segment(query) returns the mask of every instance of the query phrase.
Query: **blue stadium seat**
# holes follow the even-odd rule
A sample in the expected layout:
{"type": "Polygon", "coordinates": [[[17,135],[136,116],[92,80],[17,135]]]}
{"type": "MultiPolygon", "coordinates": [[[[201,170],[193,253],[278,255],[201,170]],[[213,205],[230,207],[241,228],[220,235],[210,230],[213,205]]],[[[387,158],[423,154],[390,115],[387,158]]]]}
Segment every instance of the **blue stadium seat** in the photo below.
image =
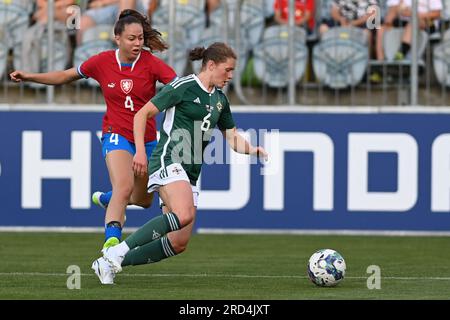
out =
{"type": "Polygon", "coordinates": [[[322,35],[321,40],[313,49],[313,68],[316,76],[319,81],[329,87],[335,89],[340,89],[357,85],[362,79],[366,71],[368,64],[368,55],[367,36],[362,29],[356,28],[347,28],[339,27],[330,29],[322,35]]]}
{"type": "MultiPolygon", "coordinates": [[[[197,44],[199,40],[206,23],[206,18],[204,12],[205,0],[175,0],[175,25],[185,30],[186,34],[186,47],[192,47],[197,44]]],[[[169,25],[169,0],[162,0],[158,8],[154,13],[152,17],[152,23],[155,25],[169,25]]]]}
{"type": "MultiPolygon", "coordinates": [[[[83,33],[82,41],[80,45],[75,49],[74,56],[74,67],[78,68],[77,67],[83,62],[92,56],[104,51],[115,49],[116,47],[112,40],[113,32],[113,25],[98,25],[88,29],[83,33]]],[[[82,81],[93,87],[98,87],[99,85],[97,81],[92,79],[82,80],[82,81]]]]}
{"type": "MultiPolygon", "coordinates": [[[[289,80],[288,76],[289,72],[288,37],[289,34],[287,26],[276,25],[268,28],[264,31],[263,40],[253,49],[254,57],[254,68],[256,77],[271,87],[279,88],[288,86],[289,80]]],[[[295,26],[294,37],[294,45],[295,57],[294,55],[295,67],[294,74],[296,83],[301,79],[305,71],[308,54],[306,43],[306,33],[304,29],[295,26]]]]}

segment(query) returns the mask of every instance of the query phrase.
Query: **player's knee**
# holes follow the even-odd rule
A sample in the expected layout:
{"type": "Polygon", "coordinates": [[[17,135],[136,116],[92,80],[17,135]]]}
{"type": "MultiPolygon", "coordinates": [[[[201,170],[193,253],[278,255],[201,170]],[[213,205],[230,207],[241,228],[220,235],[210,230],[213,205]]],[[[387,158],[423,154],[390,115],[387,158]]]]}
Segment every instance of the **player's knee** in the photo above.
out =
{"type": "Polygon", "coordinates": [[[120,198],[124,200],[126,200],[130,199],[131,196],[133,191],[133,184],[127,183],[123,183],[113,189],[113,195],[120,198]]]}
{"type": "Polygon", "coordinates": [[[189,207],[191,208],[186,208],[181,210],[177,210],[179,211],[174,213],[178,216],[178,218],[182,227],[189,225],[192,221],[193,222],[195,215],[195,207],[189,207]]]}
{"type": "Polygon", "coordinates": [[[135,199],[132,195],[130,203],[144,208],[146,209],[150,207],[153,201],[153,194],[147,194],[144,198],[135,199]]]}
{"type": "Polygon", "coordinates": [[[172,247],[176,253],[177,254],[179,254],[185,251],[186,250],[188,245],[189,239],[173,239],[171,242],[172,247]]]}

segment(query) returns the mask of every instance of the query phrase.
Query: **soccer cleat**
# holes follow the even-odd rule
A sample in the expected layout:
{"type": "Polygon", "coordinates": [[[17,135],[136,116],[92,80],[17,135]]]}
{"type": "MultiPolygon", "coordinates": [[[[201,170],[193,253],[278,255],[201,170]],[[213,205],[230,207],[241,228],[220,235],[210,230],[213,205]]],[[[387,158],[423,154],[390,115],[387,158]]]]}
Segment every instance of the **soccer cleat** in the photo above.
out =
{"type": "Polygon", "coordinates": [[[103,254],[103,258],[110,264],[116,274],[122,271],[122,267],[121,264],[124,259],[124,256],[119,255],[116,251],[117,251],[115,247],[107,247],[109,248],[105,248],[102,250],[103,254]]]}
{"type": "Polygon", "coordinates": [[[400,61],[405,59],[405,57],[403,53],[401,52],[396,52],[394,58],[395,61],[400,61]]]}
{"type": "Polygon", "coordinates": [[[106,209],[108,205],[101,202],[100,197],[103,193],[104,192],[98,191],[97,191],[92,194],[92,202],[97,205],[104,209],[106,209]]]}
{"type": "Polygon", "coordinates": [[[370,75],[369,80],[374,83],[379,83],[383,81],[382,76],[377,72],[375,72],[370,75]]]}
{"type": "Polygon", "coordinates": [[[108,239],[106,239],[108,240],[104,243],[103,248],[104,249],[114,246],[120,243],[120,240],[116,237],[112,237],[108,239]]]}
{"type": "Polygon", "coordinates": [[[115,273],[112,266],[102,257],[94,261],[91,268],[92,268],[102,284],[114,284],[114,281],[115,273]]]}

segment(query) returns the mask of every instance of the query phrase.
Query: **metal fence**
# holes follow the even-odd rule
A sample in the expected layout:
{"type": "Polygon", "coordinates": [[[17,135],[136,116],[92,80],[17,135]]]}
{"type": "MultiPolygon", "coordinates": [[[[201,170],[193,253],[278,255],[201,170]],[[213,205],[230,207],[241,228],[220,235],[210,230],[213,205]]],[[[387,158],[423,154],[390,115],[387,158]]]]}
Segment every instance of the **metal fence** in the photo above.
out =
{"type": "MultiPolygon", "coordinates": [[[[290,8],[289,23],[281,26],[275,23],[271,15],[271,3],[265,0],[223,0],[221,6],[207,17],[204,8],[205,0],[160,1],[160,6],[152,18],[153,26],[161,31],[170,47],[167,53],[159,55],[175,68],[179,76],[198,71],[199,65],[187,61],[187,50],[198,45],[208,45],[215,41],[225,41],[235,49],[239,58],[234,80],[227,90],[231,103],[249,105],[287,105],[310,106],[321,105],[334,106],[395,106],[410,105],[439,106],[449,105],[448,88],[450,84],[450,33],[446,32],[449,25],[448,0],[444,0],[440,19],[433,28],[419,29],[418,15],[413,13],[411,21],[413,33],[410,54],[406,59],[397,60],[392,56],[401,41],[402,29],[394,28],[384,37],[386,60],[376,61],[374,54],[375,39],[386,10],[386,1],[381,1],[376,13],[365,28],[334,28],[319,36],[318,30],[321,20],[329,13],[331,0],[315,0],[316,29],[312,32],[306,32],[302,26],[295,26],[294,0],[289,1],[290,8]],[[373,82],[371,76],[377,72],[382,80],[373,82]]],[[[113,26],[99,26],[93,29],[89,44],[75,45],[76,21],[85,10],[86,0],[81,7],[70,7],[68,13],[70,19],[64,27],[49,18],[48,24],[37,38],[35,51],[27,55],[23,47],[30,47],[23,37],[30,25],[30,15],[33,10],[32,1],[16,0],[0,0],[0,103],[13,104],[17,103],[96,104],[104,104],[100,88],[92,81],[78,81],[71,84],[55,87],[12,83],[7,75],[15,69],[19,69],[38,56],[39,72],[74,67],[90,54],[113,45],[108,33],[113,26]]],[[[419,4],[423,5],[423,0],[412,0],[412,12],[417,13],[419,4]]],[[[53,0],[49,0],[48,16],[54,17],[53,0]]]]}

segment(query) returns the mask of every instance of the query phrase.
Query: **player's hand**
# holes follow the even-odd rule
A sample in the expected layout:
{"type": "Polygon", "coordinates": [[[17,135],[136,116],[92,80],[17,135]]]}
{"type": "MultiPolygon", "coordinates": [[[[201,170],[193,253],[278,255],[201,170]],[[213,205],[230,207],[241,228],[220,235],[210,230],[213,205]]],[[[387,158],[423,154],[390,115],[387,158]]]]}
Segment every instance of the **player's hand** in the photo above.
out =
{"type": "Polygon", "coordinates": [[[133,159],[133,170],[136,176],[141,177],[146,175],[147,173],[147,167],[148,163],[147,161],[147,157],[145,153],[139,153],[137,151],[133,159]]]}
{"type": "Polygon", "coordinates": [[[17,82],[26,81],[27,79],[27,75],[26,73],[22,71],[17,71],[17,70],[13,72],[10,75],[11,80],[15,81],[13,82],[17,82]]]}
{"type": "Polygon", "coordinates": [[[257,147],[255,147],[253,152],[250,154],[254,155],[258,155],[257,156],[265,161],[268,161],[268,154],[263,147],[259,146],[257,147]]]}

